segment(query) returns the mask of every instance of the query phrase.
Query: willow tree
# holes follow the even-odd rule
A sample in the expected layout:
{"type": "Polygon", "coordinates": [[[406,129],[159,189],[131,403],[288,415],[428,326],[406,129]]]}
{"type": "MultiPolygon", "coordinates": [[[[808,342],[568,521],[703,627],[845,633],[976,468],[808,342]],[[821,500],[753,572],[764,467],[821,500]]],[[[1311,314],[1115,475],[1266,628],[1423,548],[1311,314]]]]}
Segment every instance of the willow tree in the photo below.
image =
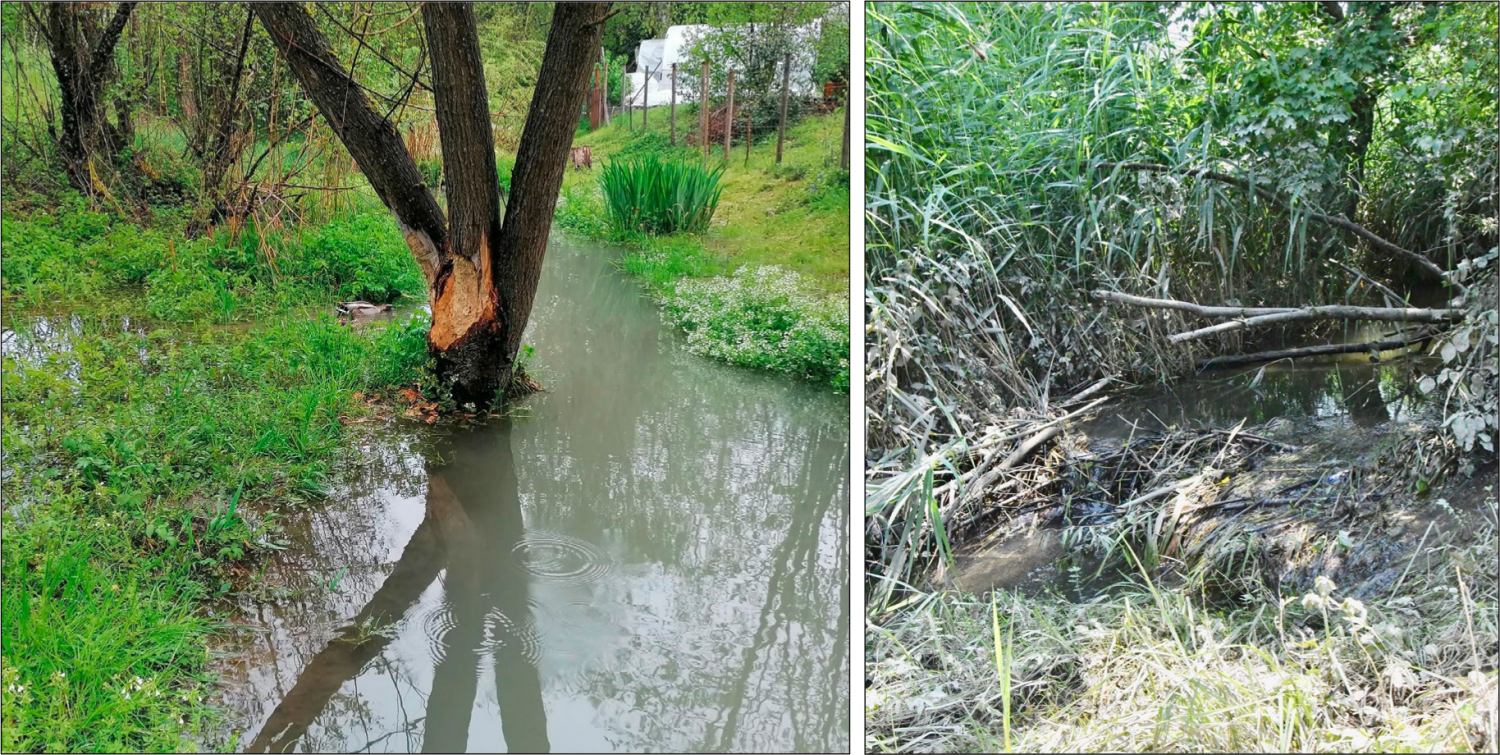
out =
{"type": "Polygon", "coordinates": [[[458,403],[485,406],[509,385],[539,278],[555,206],[609,3],[556,3],[539,74],[520,143],[503,220],[484,72],[472,4],[426,3],[421,11],[432,66],[432,86],[446,178],[447,218],[431,193],[390,119],[376,111],[335,55],[304,6],[294,3],[251,3],[252,8],[313,103],[391,212],[427,280],[433,321],[427,339],[439,375],[458,403]]]}
{"type": "Polygon", "coordinates": [[[133,131],[128,102],[124,99],[116,100],[116,119],[111,122],[105,95],[119,72],[115,64],[115,48],[137,3],[119,2],[107,24],[101,26],[101,18],[88,4],[55,2],[46,4],[47,14],[44,24],[31,7],[33,18],[45,28],[48,47],[60,94],[61,132],[57,138],[69,183],[80,192],[92,194],[100,171],[113,163],[122,148],[133,139],[133,131]]]}

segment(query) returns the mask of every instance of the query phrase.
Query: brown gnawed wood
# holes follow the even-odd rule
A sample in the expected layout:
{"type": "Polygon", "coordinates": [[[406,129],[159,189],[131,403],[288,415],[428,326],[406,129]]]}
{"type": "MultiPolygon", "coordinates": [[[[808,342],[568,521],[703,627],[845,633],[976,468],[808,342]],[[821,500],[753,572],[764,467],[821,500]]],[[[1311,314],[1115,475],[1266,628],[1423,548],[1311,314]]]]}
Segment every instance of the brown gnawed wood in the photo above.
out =
{"type": "Polygon", "coordinates": [[[405,225],[397,218],[397,224],[408,247],[422,270],[430,292],[435,285],[442,263],[443,256],[442,252],[431,238],[421,231],[405,225]]]}
{"type": "Polygon", "coordinates": [[[428,3],[421,8],[431,64],[436,115],[443,154],[448,210],[449,254],[445,267],[440,270],[432,293],[433,322],[428,341],[442,380],[450,384],[457,403],[487,405],[500,391],[514,356],[500,348],[497,293],[494,285],[495,241],[500,233],[499,187],[482,60],[472,6],[466,3],[428,3]]]}

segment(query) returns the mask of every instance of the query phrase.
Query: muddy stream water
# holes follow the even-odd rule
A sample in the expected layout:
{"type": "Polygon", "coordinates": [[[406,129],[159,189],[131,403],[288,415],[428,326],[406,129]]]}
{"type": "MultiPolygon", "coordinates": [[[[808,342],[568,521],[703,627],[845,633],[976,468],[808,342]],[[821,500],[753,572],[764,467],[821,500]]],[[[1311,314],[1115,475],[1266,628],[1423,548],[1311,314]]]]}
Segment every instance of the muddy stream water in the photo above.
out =
{"type": "Polygon", "coordinates": [[[226,695],[240,747],[248,751],[398,752],[519,751],[836,751],[848,748],[849,581],[847,396],[712,362],[688,353],[635,283],[611,268],[607,252],[556,239],[550,249],[527,340],[536,347],[534,372],[546,389],[483,427],[446,430],[398,419],[361,448],[360,464],[331,499],[282,516],[289,546],[253,584],[236,620],[244,629],[226,655],[226,695]]]}
{"type": "MultiPolygon", "coordinates": [[[[1332,455],[1318,461],[1329,464],[1331,474],[1349,466],[1386,434],[1407,423],[1423,421],[1434,409],[1415,386],[1419,370],[1432,369],[1431,358],[1415,353],[1382,352],[1378,361],[1366,354],[1287,360],[1261,365],[1203,372],[1167,386],[1148,386],[1122,392],[1097,412],[1070,427],[1084,447],[1095,450],[1171,429],[1230,429],[1243,422],[1246,429],[1276,420],[1283,429],[1282,439],[1292,443],[1317,442],[1332,455]]],[[[1054,592],[1071,601],[1088,600],[1127,574],[1118,569],[1097,573],[1098,562],[1086,554],[1074,552],[1065,544],[1062,529],[1040,528],[1034,531],[971,540],[956,553],[956,568],[941,578],[940,585],[983,594],[995,589],[1016,589],[1028,594],[1054,592]]],[[[1365,342],[1379,339],[1383,333],[1377,325],[1356,328],[1320,342],[1365,342]]]]}

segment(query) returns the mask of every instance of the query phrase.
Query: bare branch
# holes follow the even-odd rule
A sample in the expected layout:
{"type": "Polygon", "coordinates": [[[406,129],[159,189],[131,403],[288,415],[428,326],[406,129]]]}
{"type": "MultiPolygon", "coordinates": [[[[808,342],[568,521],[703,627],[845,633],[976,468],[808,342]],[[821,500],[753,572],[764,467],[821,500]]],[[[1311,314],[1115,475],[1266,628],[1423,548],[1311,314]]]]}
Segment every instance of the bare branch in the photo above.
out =
{"type": "Polygon", "coordinates": [[[1151,299],[1108,291],[1094,291],[1095,298],[1133,306],[1183,311],[1196,316],[1214,318],[1237,318],[1222,323],[1170,336],[1169,341],[1179,343],[1256,326],[1302,321],[1339,320],[1440,323],[1462,320],[1466,312],[1461,309],[1385,308],[1338,305],[1315,306],[1297,309],[1279,308],[1214,307],[1173,300],[1151,299]]]}

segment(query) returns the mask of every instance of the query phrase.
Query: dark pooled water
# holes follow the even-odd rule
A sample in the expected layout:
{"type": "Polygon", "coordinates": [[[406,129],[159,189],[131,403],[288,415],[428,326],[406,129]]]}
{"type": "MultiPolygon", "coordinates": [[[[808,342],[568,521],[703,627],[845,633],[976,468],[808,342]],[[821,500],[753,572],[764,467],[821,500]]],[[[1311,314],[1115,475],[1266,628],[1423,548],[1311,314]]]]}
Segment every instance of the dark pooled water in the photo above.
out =
{"type": "MultiPolygon", "coordinates": [[[[1431,359],[1420,355],[1385,352],[1377,362],[1362,354],[1290,360],[1239,368],[1207,371],[1166,386],[1148,386],[1124,392],[1070,430],[1087,436],[1089,446],[1097,448],[1172,429],[1232,428],[1242,422],[1247,429],[1281,417],[1298,422],[1303,432],[1328,433],[1349,436],[1373,431],[1388,423],[1415,420],[1433,407],[1415,386],[1419,371],[1434,371],[1431,359]]],[[[1014,534],[998,541],[977,540],[960,549],[951,585],[972,592],[1014,588],[1030,595],[1052,590],[1082,601],[1124,574],[1106,569],[1102,579],[1091,579],[1098,562],[1067,548],[1060,530],[1045,530],[1014,534]],[[1062,564],[1071,555],[1079,562],[1065,569],[1062,564]]],[[[1345,337],[1351,342],[1366,342],[1384,337],[1378,325],[1352,327],[1345,337]]],[[[1337,342],[1337,336],[1317,342],[1337,342]]]]}
{"type": "Polygon", "coordinates": [[[249,589],[263,600],[246,602],[244,645],[232,648],[228,703],[241,720],[240,747],[253,751],[835,751],[848,749],[848,397],[715,363],[687,354],[636,285],[611,269],[603,253],[563,242],[552,245],[532,321],[538,376],[548,391],[525,400],[512,417],[476,429],[444,431],[403,423],[364,450],[364,465],[336,500],[284,518],[292,547],[249,589]]]}
{"type": "MultiPolygon", "coordinates": [[[[1246,367],[1206,371],[1168,386],[1147,386],[1119,397],[1077,427],[1094,439],[1127,437],[1135,425],[1137,434],[1171,428],[1231,428],[1243,420],[1247,428],[1278,418],[1346,419],[1359,427],[1371,428],[1393,420],[1411,420],[1428,405],[1416,387],[1417,370],[1434,372],[1432,361],[1418,354],[1403,355],[1385,351],[1380,361],[1372,361],[1366,353],[1288,360],[1246,367]]],[[[1382,337],[1382,332],[1373,326],[1351,329],[1349,342],[1365,342],[1382,337]]],[[[1339,337],[1316,342],[1340,342],[1339,337]]]]}

